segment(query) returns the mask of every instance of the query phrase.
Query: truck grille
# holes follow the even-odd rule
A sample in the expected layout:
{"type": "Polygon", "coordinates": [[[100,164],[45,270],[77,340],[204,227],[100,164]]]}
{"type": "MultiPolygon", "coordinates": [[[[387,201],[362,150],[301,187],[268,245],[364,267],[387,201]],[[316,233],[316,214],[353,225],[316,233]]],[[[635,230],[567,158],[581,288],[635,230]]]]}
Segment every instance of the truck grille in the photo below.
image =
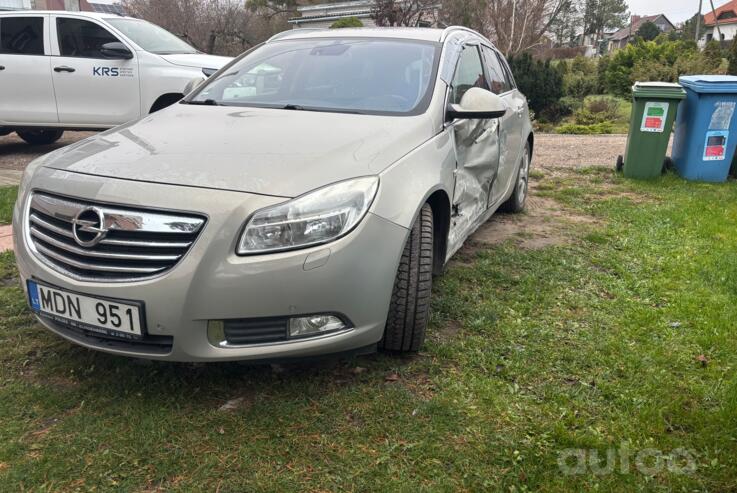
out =
{"type": "Polygon", "coordinates": [[[144,210],[100,204],[35,192],[30,199],[27,230],[35,254],[45,263],[55,270],[78,280],[119,282],[143,280],[163,274],[174,267],[188,251],[198,236],[205,222],[204,218],[173,213],[144,210]]]}

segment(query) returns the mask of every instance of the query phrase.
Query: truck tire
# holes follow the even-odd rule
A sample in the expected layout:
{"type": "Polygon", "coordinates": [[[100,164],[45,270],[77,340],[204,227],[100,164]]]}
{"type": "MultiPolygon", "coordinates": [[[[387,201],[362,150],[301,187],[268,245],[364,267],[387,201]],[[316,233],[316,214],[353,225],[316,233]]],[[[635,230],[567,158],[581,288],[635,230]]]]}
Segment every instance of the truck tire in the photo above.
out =
{"type": "Polygon", "coordinates": [[[432,284],[434,234],[433,213],[430,204],[425,204],[412,227],[403,251],[395,280],[390,307],[383,338],[379,343],[379,349],[386,351],[404,353],[417,352],[423,344],[428,321],[432,284]]]}
{"type": "Polygon", "coordinates": [[[50,129],[46,130],[16,131],[19,137],[29,144],[34,145],[46,145],[54,143],[60,139],[64,132],[63,130],[57,130],[50,129]]]}
{"type": "Polygon", "coordinates": [[[517,213],[522,212],[525,208],[529,185],[530,153],[530,147],[528,142],[525,147],[516,180],[514,190],[510,198],[501,206],[501,210],[506,212],[517,213]]]}

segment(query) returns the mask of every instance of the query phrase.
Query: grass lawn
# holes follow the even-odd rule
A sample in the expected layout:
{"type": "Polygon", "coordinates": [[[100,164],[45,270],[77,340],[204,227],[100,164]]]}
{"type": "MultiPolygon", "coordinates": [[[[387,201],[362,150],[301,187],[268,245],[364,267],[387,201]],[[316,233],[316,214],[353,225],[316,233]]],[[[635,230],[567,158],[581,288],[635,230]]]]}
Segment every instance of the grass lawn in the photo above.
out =
{"type": "Polygon", "coordinates": [[[536,171],[537,194],[592,221],[569,226],[569,242],[530,251],[509,242],[497,246],[467,245],[435,285],[429,339],[423,352],[413,359],[380,355],[352,360],[270,368],[234,364],[202,365],[144,363],[88,351],[65,342],[33,324],[14,273],[12,253],[0,256],[0,478],[3,491],[291,491],[491,491],[562,490],[734,491],[737,487],[737,239],[737,186],[687,183],[671,175],[649,183],[631,183],[607,170],[536,171]],[[566,472],[573,472],[570,457],[606,458],[610,448],[617,462],[613,472],[581,463],[577,474],[562,474],[558,459],[568,457],[566,472]],[[218,410],[224,403],[236,399],[233,411],[218,410]]]}
{"type": "Polygon", "coordinates": [[[17,193],[17,187],[0,187],[0,225],[6,224],[10,224],[12,220],[12,209],[16,199],[17,193]]]}

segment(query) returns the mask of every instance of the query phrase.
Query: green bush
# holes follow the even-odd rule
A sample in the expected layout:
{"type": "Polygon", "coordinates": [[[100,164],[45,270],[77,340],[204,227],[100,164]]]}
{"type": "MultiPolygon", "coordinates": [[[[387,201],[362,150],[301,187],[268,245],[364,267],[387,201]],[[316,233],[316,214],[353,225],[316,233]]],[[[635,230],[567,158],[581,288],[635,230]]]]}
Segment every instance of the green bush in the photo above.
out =
{"type": "Polygon", "coordinates": [[[642,82],[655,81],[659,81],[676,82],[678,75],[675,66],[670,66],[662,63],[656,60],[638,60],[632,69],[630,79],[633,82],[638,81],[642,82]]]}
{"type": "Polygon", "coordinates": [[[620,103],[616,99],[607,97],[601,97],[590,99],[586,102],[584,107],[575,112],[574,119],[576,124],[586,126],[594,125],[604,123],[611,123],[617,119],[619,115],[620,103]]]}
{"type": "Polygon", "coordinates": [[[565,117],[571,114],[568,107],[561,104],[559,101],[548,104],[548,106],[543,109],[539,115],[539,120],[543,123],[556,123],[561,121],[565,117]]]}
{"type": "Polygon", "coordinates": [[[578,72],[584,74],[591,74],[596,72],[596,62],[592,59],[580,55],[575,57],[571,64],[571,72],[578,72]]]}
{"type": "Polygon", "coordinates": [[[569,65],[567,61],[568,60],[560,60],[554,65],[556,69],[562,77],[566,77],[564,76],[569,73],[569,65]]]}
{"type": "Polygon", "coordinates": [[[598,79],[596,73],[569,72],[571,73],[566,74],[563,80],[563,89],[566,96],[583,99],[587,96],[598,93],[598,79]]]}
{"type": "Polygon", "coordinates": [[[348,28],[354,28],[365,27],[361,20],[354,16],[355,17],[349,17],[340,19],[334,22],[330,27],[331,29],[348,28]]]}
{"type": "Polygon", "coordinates": [[[568,124],[560,126],[556,129],[556,133],[561,134],[592,135],[599,134],[609,134],[613,133],[613,125],[609,122],[604,122],[591,125],[568,124]]]}
{"type": "Polygon", "coordinates": [[[610,55],[606,55],[599,58],[597,65],[597,85],[598,83],[597,93],[603,93],[607,91],[607,86],[606,77],[608,68],[610,64],[610,55]]]}
{"type": "Polygon", "coordinates": [[[565,96],[559,100],[559,103],[563,109],[567,116],[572,114],[583,107],[583,100],[578,98],[567,96],[565,96]]]}
{"type": "Polygon", "coordinates": [[[727,73],[730,75],[737,75],[737,37],[735,37],[730,45],[729,51],[727,56],[728,60],[728,66],[727,73]]]}
{"type": "Polygon", "coordinates": [[[519,88],[527,97],[530,108],[537,114],[541,114],[546,108],[555,103],[563,96],[563,79],[559,71],[549,62],[534,61],[528,52],[523,54],[509,58],[509,64],[519,88]]]}
{"type": "Polygon", "coordinates": [[[600,65],[604,65],[603,76],[599,79],[604,79],[607,92],[623,97],[628,97],[630,93],[632,84],[637,81],[654,81],[675,82],[680,75],[698,73],[712,74],[723,72],[722,63],[722,53],[717,43],[707,48],[704,53],[700,53],[695,43],[691,40],[681,40],[673,41],[665,37],[659,37],[654,41],[645,42],[641,39],[614,53],[611,58],[600,65]]]}
{"type": "Polygon", "coordinates": [[[719,69],[720,66],[724,57],[724,53],[719,42],[713,40],[707,43],[702,53],[702,57],[705,65],[710,72],[719,69]]]}

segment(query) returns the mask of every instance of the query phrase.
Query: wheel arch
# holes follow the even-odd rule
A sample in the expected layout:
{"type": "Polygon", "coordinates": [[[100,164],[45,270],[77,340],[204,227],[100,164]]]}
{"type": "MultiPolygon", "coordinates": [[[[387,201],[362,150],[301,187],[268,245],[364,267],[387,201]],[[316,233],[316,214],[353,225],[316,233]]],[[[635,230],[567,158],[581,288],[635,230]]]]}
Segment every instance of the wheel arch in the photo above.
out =
{"type": "Polygon", "coordinates": [[[433,269],[433,274],[438,275],[442,274],[444,268],[448,245],[448,238],[450,230],[451,208],[449,196],[444,190],[440,189],[433,192],[427,199],[425,203],[429,204],[432,207],[434,228],[433,269]]]}
{"type": "Polygon", "coordinates": [[[165,93],[157,98],[154,102],[149,110],[149,114],[153,113],[174,104],[183,98],[185,94],[179,93],[165,93]]]}

